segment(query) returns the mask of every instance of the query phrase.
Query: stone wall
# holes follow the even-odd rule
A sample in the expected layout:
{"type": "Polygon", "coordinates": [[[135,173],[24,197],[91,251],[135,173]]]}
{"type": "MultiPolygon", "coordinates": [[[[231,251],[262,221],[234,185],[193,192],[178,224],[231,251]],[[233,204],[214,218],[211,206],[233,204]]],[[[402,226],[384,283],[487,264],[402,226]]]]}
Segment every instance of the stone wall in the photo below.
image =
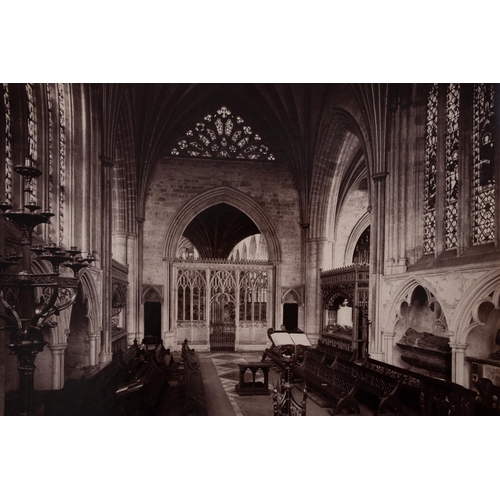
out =
{"type": "MultiPolygon", "coordinates": [[[[165,242],[168,231],[178,213],[187,203],[206,192],[222,186],[236,190],[255,201],[266,214],[276,231],[282,255],[281,270],[281,285],[288,287],[301,286],[301,254],[300,217],[298,195],[289,170],[286,165],[272,162],[264,163],[252,162],[198,160],[165,158],[159,161],[152,173],[146,202],[144,228],[144,256],[143,283],[164,283],[168,290],[168,280],[165,276],[168,268],[163,261],[165,254],[165,242]]],[[[220,204],[227,201],[223,199],[219,200],[220,204]]],[[[281,318],[277,318],[278,325],[281,318]]],[[[165,308],[169,307],[166,301],[165,308]]]]}

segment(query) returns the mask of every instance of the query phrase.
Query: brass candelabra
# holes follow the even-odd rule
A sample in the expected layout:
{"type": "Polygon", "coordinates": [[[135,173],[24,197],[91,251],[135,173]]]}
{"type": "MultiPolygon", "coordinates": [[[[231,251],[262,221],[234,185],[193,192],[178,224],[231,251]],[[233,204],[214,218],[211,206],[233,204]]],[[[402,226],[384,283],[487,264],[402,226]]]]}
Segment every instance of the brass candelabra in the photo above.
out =
{"type": "Polygon", "coordinates": [[[12,354],[19,358],[19,393],[17,414],[22,415],[31,415],[34,411],[34,385],[35,359],[37,354],[42,351],[47,343],[44,339],[44,330],[56,326],[51,318],[72,305],[76,298],[78,285],[82,274],[94,259],[89,255],[85,258],[75,246],[67,250],[52,243],[45,246],[32,244],[34,230],[39,224],[49,223],[54,214],[47,210],[42,211],[33,198],[33,181],[43,173],[27,159],[25,164],[14,167],[15,172],[24,178],[24,208],[16,209],[6,201],[0,202],[3,217],[15,224],[20,231],[21,256],[18,251],[5,256],[0,256],[0,301],[4,308],[0,312],[0,317],[5,325],[0,329],[8,331],[9,335],[7,346],[12,354]],[[32,265],[34,261],[38,261],[42,270],[44,266],[43,262],[49,264],[52,272],[36,272],[32,265]]]}

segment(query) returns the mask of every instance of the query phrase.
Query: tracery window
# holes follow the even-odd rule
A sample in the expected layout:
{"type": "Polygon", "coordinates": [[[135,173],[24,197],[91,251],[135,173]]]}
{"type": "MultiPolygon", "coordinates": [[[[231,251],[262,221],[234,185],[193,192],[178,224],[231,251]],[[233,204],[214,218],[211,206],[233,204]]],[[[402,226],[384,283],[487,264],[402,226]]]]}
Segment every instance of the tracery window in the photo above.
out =
{"type": "Polygon", "coordinates": [[[185,321],[189,322],[205,320],[205,307],[206,281],[203,272],[195,269],[188,269],[186,270],[179,270],[177,285],[178,304],[177,315],[178,321],[185,321]]]}
{"type": "Polygon", "coordinates": [[[424,254],[433,253],[435,248],[436,200],[437,157],[437,129],[438,107],[438,84],[433,84],[429,92],[427,103],[426,125],[425,146],[425,162],[424,185],[424,254]]]}
{"type": "MultiPolygon", "coordinates": [[[[28,155],[35,165],[37,158],[36,137],[36,115],[35,100],[32,85],[28,83],[25,86],[28,109],[27,129],[28,137],[28,155]]],[[[37,185],[36,180],[32,180],[31,184],[30,203],[36,203],[37,191],[36,192],[37,185]]]]}
{"type": "Polygon", "coordinates": [[[267,322],[268,279],[266,271],[249,271],[247,272],[242,272],[240,282],[240,321],[263,322],[267,322]]]}
{"type": "Polygon", "coordinates": [[[6,201],[10,203],[12,200],[12,142],[11,119],[11,112],[9,88],[8,83],[3,83],[3,93],[5,117],[5,187],[5,195],[6,201]]]}
{"type": "Polygon", "coordinates": [[[495,184],[493,126],[494,84],[475,84],[474,89],[473,114],[473,171],[472,194],[472,228],[473,236],[472,240],[474,245],[492,242],[495,236],[495,184]]]}
{"type": "Polygon", "coordinates": [[[212,114],[207,114],[202,120],[198,121],[192,129],[188,130],[171,151],[172,156],[229,159],[237,159],[262,161],[267,160],[271,161],[275,160],[275,156],[269,151],[269,147],[262,143],[262,138],[239,116],[235,116],[225,105],[212,114]]]}
{"type": "Polygon", "coordinates": [[[458,201],[459,147],[459,116],[460,94],[460,84],[449,84],[447,91],[446,116],[446,136],[445,159],[446,168],[445,183],[445,250],[457,248],[458,201]]]}
{"type": "Polygon", "coordinates": [[[425,140],[424,189],[424,218],[423,251],[425,255],[462,248],[472,245],[479,245],[495,241],[495,226],[496,184],[494,160],[494,112],[495,84],[475,84],[471,85],[449,84],[432,84],[427,97],[425,140]],[[461,146],[467,146],[464,141],[471,141],[472,151],[471,171],[461,166],[461,146]],[[467,116],[472,116],[472,121],[466,124],[464,119],[459,118],[462,112],[467,116]],[[461,195],[468,189],[471,194],[470,199],[461,195]],[[466,128],[461,132],[461,125],[466,128]],[[472,131],[472,137],[468,134],[472,131]]]}

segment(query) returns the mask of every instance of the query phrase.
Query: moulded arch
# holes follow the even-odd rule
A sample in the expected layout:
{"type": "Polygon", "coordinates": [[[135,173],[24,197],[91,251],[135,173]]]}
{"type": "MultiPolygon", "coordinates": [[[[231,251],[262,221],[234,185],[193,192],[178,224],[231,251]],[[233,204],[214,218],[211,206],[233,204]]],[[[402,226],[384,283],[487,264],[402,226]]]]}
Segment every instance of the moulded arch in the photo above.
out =
{"type": "Polygon", "coordinates": [[[186,203],[179,211],[172,222],[167,232],[164,248],[164,257],[167,259],[175,259],[177,249],[177,245],[185,229],[194,217],[206,209],[214,205],[221,203],[229,204],[245,213],[256,225],[267,242],[269,260],[273,262],[280,262],[282,258],[281,250],[276,229],[272,221],[268,215],[257,202],[247,195],[233,188],[225,186],[221,186],[207,191],[195,197],[186,203]]]}
{"type": "Polygon", "coordinates": [[[381,322],[383,331],[390,332],[394,331],[396,324],[401,318],[400,311],[400,306],[405,300],[409,306],[411,299],[416,288],[420,286],[425,290],[429,302],[434,301],[438,302],[442,312],[442,316],[446,325],[450,325],[449,316],[448,312],[441,302],[439,300],[437,292],[427,281],[416,276],[410,276],[397,289],[391,302],[387,304],[386,311],[381,322]]]}
{"type": "Polygon", "coordinates": [[[149,285],[143,290],[141,298],[141,303],[145,303],[147,301],[154,301],[159,302],[163,304],[164,300],[163,293],[163,289],[158,286],[153,285],[149,285]]]}
{"type": "MultiPolygon", "coordinates": [[[[310,202],[311,218],[311,236],[332,238],[335,224],[335,216],[340,186],[353,166],[352,162],[341,161],[350,148],[353,140],[358,140],[361,154],[354,158],[354,165],[362,163],[369,179],[371,174],[370,155],[370,143],[365,139],[368,135],[366,128],[347,110],[340,108],[333,108],[327,125],[318,146],[315,161],[315,174],[313,180],[313,195],[310,202]]],[[[371,185],[368,181],[368,196],[371,200],[371,185]]]]}
{"type": "Polygon", "coordinates": [[[303,304],[302,298],[299,292],[294,288],[288,288],[282,295],[281,302],[284,303],[286,302],[288,296],[292,296],[296,303],[300,306],[304,305],[303,304]]]}
{"type": "Polygon", "coordinates": [[[357,243],[362,234],[370,224],[371,221],[370,212],[367,211],[359,220],[354,227],[351,232],[349,236],[344,255],[344,265],[349,265],[353,260],[354,251],[357,243]]]}
{"type": "Polygon", "coordinates": [[[89,328],[91,333],[98,333],[102,325],[101,310],[98,291],[89,267],[82,275],[81,280],[82,291],[86,306],[85,315],[89,322],[89,328]]]}
{"type": "Polygon", "coordinates": [[[483,324],[479,319],[479,308],[482,303],[487,302],[492,303],[495,309],[500,309],[500,270],[496,270],[493,275],[488,273],[468,290],[457,306],[456,311],[450,326],[450,329],[455,332],[458,343],[466,343],[469,333],[478,326],[483,326],[483,324]]]}

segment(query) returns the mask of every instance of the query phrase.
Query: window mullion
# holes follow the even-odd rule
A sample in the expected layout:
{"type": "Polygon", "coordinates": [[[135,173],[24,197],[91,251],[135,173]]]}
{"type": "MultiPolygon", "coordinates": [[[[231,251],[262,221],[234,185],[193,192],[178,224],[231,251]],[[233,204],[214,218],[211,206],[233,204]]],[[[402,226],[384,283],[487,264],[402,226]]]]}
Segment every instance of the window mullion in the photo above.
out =
{"type": "Polygon", "coordinates": [[[472,129],[473,113],[472,109],[473,99],[473,85],[469,84],[461,84],[460,107],[459,125],[460,133],[459,174],[458,224],[457,231],[457,255],[459,255],[471,245],[471,201],[470,197],[471,189],[471,174],[473,166],[472,161],[472,129]]]}
{"type": "Polygon", "coordinates": [[[435,255],[437,256],[443,252],[444,248],[444,229],[445,209],[444,205],[445,195],[446,157],[445,159],[446,149],[446,110],[447,84],[439,84],[438,99],[438,114],[437,149],[436,168],[437,172],[436,185],[436,208],[435,243],[435,255]]]}

